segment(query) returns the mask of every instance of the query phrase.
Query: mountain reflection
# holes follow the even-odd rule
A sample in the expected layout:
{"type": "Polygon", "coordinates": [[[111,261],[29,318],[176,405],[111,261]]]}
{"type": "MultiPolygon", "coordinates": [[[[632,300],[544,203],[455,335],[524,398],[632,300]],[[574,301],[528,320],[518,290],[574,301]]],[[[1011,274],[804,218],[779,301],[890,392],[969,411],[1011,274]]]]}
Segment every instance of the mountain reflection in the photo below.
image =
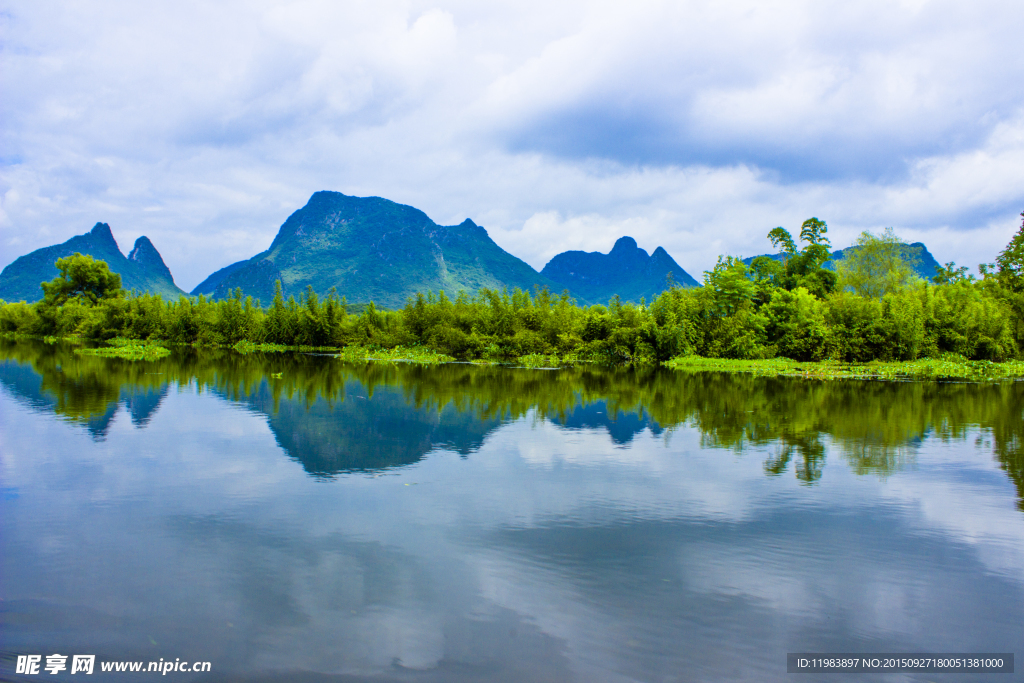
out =
{"type": "Polygon", "coordinates": [[[606,401],[598,401],[590,404],[577,406],[564,418],[556,416],[551,419],[552,423],[570,429],[606,429],[612,441],[618,445],[629,444],[635,436],[647,429],[657,436],[664,431],[659,425],[641,410],[641,414],[629,413],[620,410],[614,413],[609,413],[606,401]]]}
{"type": "Polygon", "coordinates": [[[411,408],[399,393],[379,391],[371,400],[362,392],[363,386],[352,383],[343,402],[316,401],[311,403],[275,398],[269,385],[264,384],[250,396],[242,398],[242,402],[267,415],[270,427],[279,445],[312,476],[329,477],[343,473],[375,471],[415,463],[436,446],[446,447],[466,455],[478,449],[488,433],[502,423],[496,418],[477,419],[472,413],[459,411],[449,404],[440,410],[411,408]]]}
{"type": "Polygon", "coordinates": [[[501,423],[533,414],[565,429],[605,429],[615,444],[624,445],[646,430],[656,436],[686,427],[699,429],[703,446],[739,451],[756,448],[766,453],[764,472],[773,477],[789,472],[808,485],[821,478],[829,455],[838,455],[856,474],[886,476],[912,463],[917,445],[927,437],[953,442],[967,438],[968,430],[980,428],[997,461],[1024,496],[1024,383],[979,384],[922,382],[825,381],[726,374],[582,367],[548,371],[454,364],[432,367],[397,364],[343,364],[331,358],[299,354],[240,355],[229,351],[180,349],[169,357],[148,363],[76,355],[68,345],[0,341],[0,383],[26,405],[83,425],[98,439],[103,438],[121,405],[137,428],[143,428],[158,410],[172,383],[215,393],[265,415],[280,446],[313,476],[326,477],[352,472],[367,472],[412,464],[437,447],[471,455],[501,423]]]}

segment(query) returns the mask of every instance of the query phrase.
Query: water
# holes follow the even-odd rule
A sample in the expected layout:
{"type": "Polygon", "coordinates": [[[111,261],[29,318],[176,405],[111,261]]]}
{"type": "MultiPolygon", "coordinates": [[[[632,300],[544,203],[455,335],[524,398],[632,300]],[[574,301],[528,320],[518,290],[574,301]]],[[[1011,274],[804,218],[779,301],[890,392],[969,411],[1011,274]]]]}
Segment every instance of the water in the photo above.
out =
{"type": "MultiPolygon", "coordinates": [[[[3,680],[39,680],[13,674],[17,654],[94,654],[101,661],[210,661],[210,673],[168,673],[178,681],[787,681],[786,652],[1024,652],[1024,382],[991,385],[788,380],[705,373],[356,365],[314,356],[182,352],[152,364],[83,357],[60,345],[0,342],[0,517],[3,680]]],[[[1019,675],[874,674],[867,680],[1019,680],[1019,675]]],[[[97,663],[95,679],[134,680],[129,674],[102,674],[97,663]]],[[[849,680],[849,676],[798,676],[799,680],[849,680]]],[[[46,680],[76,680],[67,670],[46,680]]]]}

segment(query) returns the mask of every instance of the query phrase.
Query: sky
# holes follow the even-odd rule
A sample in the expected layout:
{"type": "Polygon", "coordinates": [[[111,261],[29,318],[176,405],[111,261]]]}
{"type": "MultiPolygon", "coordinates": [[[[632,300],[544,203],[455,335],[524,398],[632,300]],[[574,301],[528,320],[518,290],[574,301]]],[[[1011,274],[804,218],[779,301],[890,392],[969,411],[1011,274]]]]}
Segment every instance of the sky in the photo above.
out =
{"type": "Polygon", "coordinates": [[[125,254],[139,235],[149,236],[183,289],[190,290],[214,270],[267,249],[283,221],[319,189],[386,198],[419,208],[440,225],[474,219],[502,247],[538,269],[564,250],[608,251],[619,236],[630,235],[649,252],[661,245],[698,280],[720,255],[751,256],[771,251],[766,234],[779,225],[798,235],[801,221],[814,216],[826,221],[834,247],[850,246],[862,231],[893,230],[908,242],[923,241],[938,261],[970,266],[992,261],[1019,228],[1024,204],[1024,59],[1019,40],[1024,4],[1014,0],[863,2],[792,1],[552,2],[269,1],[0,1],[0,268],[22,255],[108,223],[125,254]]]}

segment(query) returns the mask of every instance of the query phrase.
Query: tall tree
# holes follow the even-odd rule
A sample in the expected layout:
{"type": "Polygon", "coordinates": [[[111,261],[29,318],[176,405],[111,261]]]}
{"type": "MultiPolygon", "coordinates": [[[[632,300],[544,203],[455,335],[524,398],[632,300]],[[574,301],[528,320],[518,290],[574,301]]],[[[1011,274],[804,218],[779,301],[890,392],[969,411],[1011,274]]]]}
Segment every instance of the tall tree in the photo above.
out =
{"type": "Polygon", "coordinates": [[[755,258],[751,266],[751,271],[762,292],[758,298],[766,300],[766,289],[776,285],[790,291],[801,286],[819,298],[823,298],[835,290],[836,274],[823,267],[830,257],[828,238],[824,236],[827,231],[827,224],[813,216],[802,223],[800,237],[806,244],[802,251],[797,251],[796,242],[784,227],[776,227],[769,232],[768,238],[782,254],[783,260],[779,267],[776,260],[766,257],[755,258]]]}
{"type": "Polygon", "coordinates": [[[105,261],[92,259],[94,257],[76,252],[70,256],[58,259],[55,264],[59,272],[59,276],[48,282],[40,284],[44,292],[44,306],[60,306],[73,298],[92,306],[101,300],[121,297],[121,275],[111,272],[105,261]]]}
{"type": "Polygon", "coordinates": [[[859,295],[870,298],[880,298],[886,294],[900,291],[919,279],[914,270],[917,257],[909,248],[907,244],[896,235],[891,227],[878,236],[866,231],[861,233],[854,248],[847,251],[845,256],[835,264],[840,288],[848,289],[859,295]]]}

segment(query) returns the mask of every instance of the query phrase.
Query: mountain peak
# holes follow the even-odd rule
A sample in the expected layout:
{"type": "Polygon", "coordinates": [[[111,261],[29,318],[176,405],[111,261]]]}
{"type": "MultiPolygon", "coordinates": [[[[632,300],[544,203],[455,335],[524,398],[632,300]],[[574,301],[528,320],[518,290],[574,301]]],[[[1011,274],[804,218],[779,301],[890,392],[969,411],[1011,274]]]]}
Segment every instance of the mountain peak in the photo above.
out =
{"type": "Polygon", "coordinates": [[[380,197],[357,197],[329,191],[314,192],[305,206],[291,214],[282,225],[267,251],[211,275],[200,285],[217,299],[227,295],[230,288],[241,287],[244,292],[265,303],[273,299],[275,279],[281,280],[284,295],[301,295],[309,285],[319,294],[333,287],[351,302],[373,301],[379,306],[400,308],[415,293],[443,290],[454,297],[460,290],[475,293],[482,287],[494,289],[519,287],[528,291],[535,285],[553,285],[528,265],[500,248],[478,224],[468,219],[455,226],[439,226],[421,210],[380,197]]]}
{"type": "Polygon", "coordinates": [[[99,221],[89,232],[74,236],[62,243],[38,249],[15,260],[0,273],[0,298],[9,301],[37,301],[42,297],[41,282],[48,281],[59,275],[54,261],[78,252],[106,262],[111,271],[121,275],[122,288],[161,295],[169,299],[175,299],[184,293],[174,283],[170,272],[157,251],[147,237],[139,237],[128,259],[120,250],[108,224],[99,221]]]}
{"type": "Polygon", "coordinates": [[[140,236],[136,241],[132,250],[128,256],[128,260],[137,263],[142,266],[169,279],[173,282],[173,277],[169,269],[163,261],[161,256],[147,236],[140,236]]]}
{"type": "Polygon", "coordinates": [[[669,286],[668,274],[672,273],[672,281],[682,286],[698,286],[697,282],[679,266],[661,246],[650,256],[638,246],[634,238],[625,235],[617,240],[608,255],[598,252],[567,251],[554,257],[540,272],[581,297],[594,302],[604,302],[616,295],[627,301],[652,300],[669,286]]]}
{"type": "Polygon", "coordinates": [[[116,241],[108,224],[101,222],[97,222],[88,234],[92,237],[102,242],[107,242],[111,244],[119,250],[116,241]]]}
{"type": "Polygon", "coordinates": [[[609,258],[616,259],[620,262],[619,266],[624,268],[641,267],[650,258],[646,250],[640,248],[634,238],[627,236],[623,236],[617,240],[608,255],[609,258]]]}
{"type": "Polygon", "coordinates": [[[631,253],[639,249],[637,242],[634,238],[627,236],[623,236],[616,241],[609,255],[616,255],[624,253],[631,253]]]}

